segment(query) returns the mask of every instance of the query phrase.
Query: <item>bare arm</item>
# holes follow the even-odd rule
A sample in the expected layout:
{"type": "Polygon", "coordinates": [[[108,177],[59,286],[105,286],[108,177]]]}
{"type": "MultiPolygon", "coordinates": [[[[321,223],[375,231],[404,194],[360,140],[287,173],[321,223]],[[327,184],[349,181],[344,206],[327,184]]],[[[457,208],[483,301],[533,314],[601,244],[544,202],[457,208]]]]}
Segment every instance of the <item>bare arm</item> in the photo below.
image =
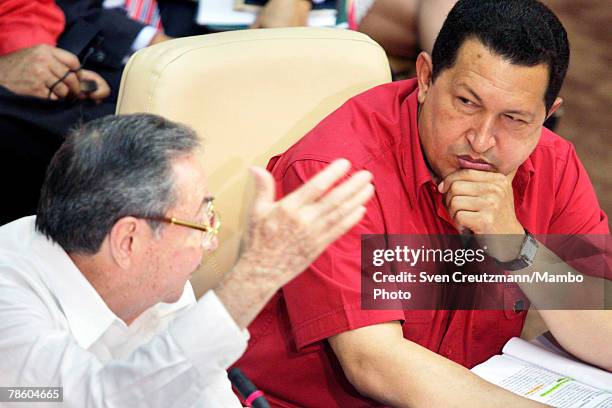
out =
{"type": "Polygon", "coordinates": [[[612,336],[612,310],[539,310],[540,315],[555,338],[563,348],[578,358],[612,372],[612,348],[609,341],[612,336]],[[592,335],[596,333],[601,335],[592,335]]]}
{"type": "Polygon", "coordinates": [[[345,332],[327,339],[339,360],[348,379],[360,393],[388,405],[396,407],[514,407],[541,407],[545,405],[523,398],[483,380],[464,367],[449,360],[413,342],[404,339],[400,322],[388,322],[345,332]]]}
{"type": "Polygon", "coordinates": [[[418,31],[419,41],[421,49],[425,51],[431,55],[435,40],[449,12],[455,4],[457,0],[422,0],[419,4],[417,25],[418,31]]]}
{"type": "Polygon", "coordinates": [[[307,26],[309,13],[312,7],[310,1],[306,0],[269,0],[260,12],[256,20],[250,28],[276,28],[300,26],[307,26]]]}
{"type": "Polygon", "coordinates": [[[537,309],[547,327],[562,347],[567,351],[580,359],[603,368],[612,372],[612,348],[609,343],[612,336],[612,308],[610,296],[612,292],[612,284],[611,280],[589,276],[576,271],[545,246],[541,245],[532,266],[517,273],[528,274],[537,271],[546,271],[563,274],[570,270],[574,276],[582,276],[583,283],[566,284],[550,283],[519,283],[520,287],[537,309]],[[551,310],[553,307],[566,310],[551,310]],[[608,293],[608,300],[604,298],[608,293]]]}

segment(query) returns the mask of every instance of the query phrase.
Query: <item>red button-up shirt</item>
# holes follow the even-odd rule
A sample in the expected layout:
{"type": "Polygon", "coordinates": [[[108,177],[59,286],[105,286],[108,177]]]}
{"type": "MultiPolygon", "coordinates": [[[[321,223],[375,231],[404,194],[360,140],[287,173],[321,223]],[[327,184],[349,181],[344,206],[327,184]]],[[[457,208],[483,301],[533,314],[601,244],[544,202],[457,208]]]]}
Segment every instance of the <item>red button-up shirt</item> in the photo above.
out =
{"type": "MultiPolygon", "coordinates": [[[[376,406],[375,402],[361,396],[347,380],[326,338],[352,329],[389,321],[403,321],[404,337],[469,368],[500,352],[502,347],[511,337],[520,335],[526,315],[526,311],[500,310],[485,311],[471,310],[362,310],[360,300],[360,238],[362,234],[457,234],[424,160],[417,128],[417,85],[414,79],[379,86],[352,99],[328,117],[285,153],[272,159],[269,166],[276,179],[281,196],[293,191],[335,158],[344,157],[352,161],[354,170],[367,169],[373,173],[376,192],[362,221],[348,233],[330,246],[307,270],[277,293],[249,328],[251,335],[249,348],[237,365],[264,391],[274,406],[339,407],[376,406]]],[[[591,184],[571,144],[544,128],[539,143],[532,154],[519,168],[513,182],[517,218],[526,229],[537,234],[575,234],[608,233],[607,217],[600,209],[591,184]]]]}
{"type": "Polygon", "coordinates": [[[65,16],[54,0],[1,0],[0,5],[0,56],[25,48],[40,44],[56,45],[57,41],[65,26],[65,16]]]}

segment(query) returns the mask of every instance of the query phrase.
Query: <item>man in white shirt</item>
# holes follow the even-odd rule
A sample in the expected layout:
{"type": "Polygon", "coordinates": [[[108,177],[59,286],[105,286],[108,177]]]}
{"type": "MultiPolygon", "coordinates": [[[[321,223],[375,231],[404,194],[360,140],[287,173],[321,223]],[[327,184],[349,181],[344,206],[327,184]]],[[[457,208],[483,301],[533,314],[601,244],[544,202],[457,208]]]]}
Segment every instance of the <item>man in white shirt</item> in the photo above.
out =
{"type": "Polygon", "coordinates": [[[188,280],[202,260],[203,250],[215,250],[219,225],[203,170],[201,147],[196,134],[189,128],[150,114],[110,116],[89,123],[69,136],[49,166],[36,217],[27,217],[0,227],[0,387],[63,387],[63,407],[226,407],[241,406],[231,390],[225,369],[245,351],[248,335],[245,329],[275,291],[305,268],[328,245],[358,221],[364,213],[363,204],[372,196],[371,174],[362,170],[330,190],[351,167],[347,160],[337,160],[294,193],[274,202],[274,181],[266,170],[253,169],[257,190],[250,217],[245,252],[217,286],[196,302],[188,280]]]}

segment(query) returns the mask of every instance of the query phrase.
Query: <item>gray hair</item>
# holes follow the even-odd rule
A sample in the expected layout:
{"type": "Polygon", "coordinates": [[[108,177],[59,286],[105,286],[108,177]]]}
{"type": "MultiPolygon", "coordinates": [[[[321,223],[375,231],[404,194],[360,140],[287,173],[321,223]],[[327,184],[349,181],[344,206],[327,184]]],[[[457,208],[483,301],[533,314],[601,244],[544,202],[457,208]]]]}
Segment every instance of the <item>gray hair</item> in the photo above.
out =
{"type": "MultiPolygon", "coordinates": [[[[115,223],[124,216],[147,217],[161,217],[175,204],[174,177],[171,166],[174,159],[189,155],[202,145],[194,130],[184,125],[150,114],[134,114],[119,116],[110,115],[90,122],[71,132],[53,158],[48,168],[39,203],[36,221],[37,230],[56,242],[67,252],[92,254],[98,252],[103,241],[115,223]]],[[[161,227],[158,222],[149,221],[156,232],[161,227]]]]}

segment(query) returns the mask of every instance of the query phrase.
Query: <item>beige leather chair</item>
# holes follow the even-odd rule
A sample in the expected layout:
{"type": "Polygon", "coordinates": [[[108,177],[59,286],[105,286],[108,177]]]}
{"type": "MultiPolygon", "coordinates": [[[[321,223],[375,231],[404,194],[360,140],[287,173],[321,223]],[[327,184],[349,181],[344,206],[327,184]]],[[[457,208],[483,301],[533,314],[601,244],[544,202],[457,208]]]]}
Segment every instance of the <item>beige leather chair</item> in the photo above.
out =
{"type": "Polygon", "coordinates": [[[201,268],[191,280],[198,295],[211,286],[222,273],[230,268],[236,258],[252,190],[248,167],[254,164],[264,167],[273,155],[283,152],[327,115],[352,96],[376,85],[390,81],[390,72],[386,56],[381,47],[363,34],[337,29],[287,28],[236,31],[178,39],[141,50],[131,58],[123,74],[117,109],[117,113],[149,112],[191,125],[204,139],[206,170],[222,221],[219,249],[213,255],[207,255],[201,268]]]}

